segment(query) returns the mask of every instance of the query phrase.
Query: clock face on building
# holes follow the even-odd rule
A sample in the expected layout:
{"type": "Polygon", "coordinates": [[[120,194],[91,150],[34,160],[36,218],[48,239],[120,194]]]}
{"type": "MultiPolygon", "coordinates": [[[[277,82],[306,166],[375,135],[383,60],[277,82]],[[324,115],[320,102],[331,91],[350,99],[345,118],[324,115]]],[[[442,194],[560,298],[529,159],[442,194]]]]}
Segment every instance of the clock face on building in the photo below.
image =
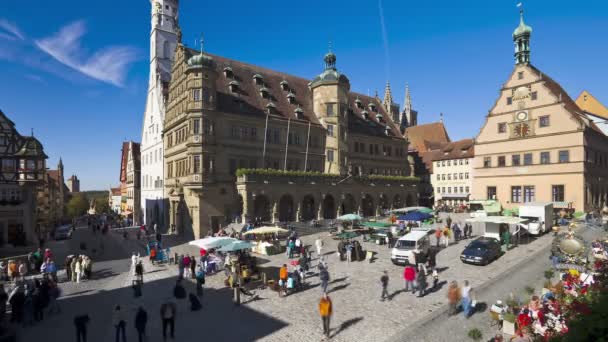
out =
{"type": "Polygon", "coordinates": [[[516,116],[518,121],[525,121],[528,117],[528,113],[524,111],[519,111],[516,116]]]}
{"type": "Polygon", "coordinates": [[[524,123],[519,123],[514,126],[514,135],[517,137],[525,137],[529,136],[530,132],[530,128],[529,128],[528,124],[524,123]]]}

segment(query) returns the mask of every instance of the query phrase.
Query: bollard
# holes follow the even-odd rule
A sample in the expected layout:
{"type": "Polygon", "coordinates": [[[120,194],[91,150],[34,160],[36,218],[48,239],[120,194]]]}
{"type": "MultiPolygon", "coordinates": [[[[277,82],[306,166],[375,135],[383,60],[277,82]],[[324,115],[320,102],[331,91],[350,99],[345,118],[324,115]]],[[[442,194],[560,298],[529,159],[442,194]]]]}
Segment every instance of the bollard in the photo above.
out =
{"type": "Polygon", "coordinates": [[[233,301],[234,301],[234,305],[238,306],[239,304],[240,306],[240,295],[239,286],[237,286],[233,288],[234,292],[233,301]]]}

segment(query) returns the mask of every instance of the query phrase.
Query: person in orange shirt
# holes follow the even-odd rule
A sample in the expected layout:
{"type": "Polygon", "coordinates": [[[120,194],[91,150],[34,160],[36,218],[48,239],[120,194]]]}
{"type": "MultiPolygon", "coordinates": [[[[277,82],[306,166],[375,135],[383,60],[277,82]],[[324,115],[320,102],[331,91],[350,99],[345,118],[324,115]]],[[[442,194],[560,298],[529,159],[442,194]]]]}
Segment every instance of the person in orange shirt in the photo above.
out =
{"type": "Polygon", "coordinates": [[[283,264],[279,271],[280,286],[281,286],[279,293],[280,296],[288,294],[286,292],[287,281],[288,275],[287,265],[283,264]]]}
{"type": "Polygon", "coordinates": [[[322,319],[323,325],[323,332],[327,339],[329,338],[330,330],[330,320],[332,313],[332,304],[331,300],[325,292],[319,303],[319,311],[322,319]]]}

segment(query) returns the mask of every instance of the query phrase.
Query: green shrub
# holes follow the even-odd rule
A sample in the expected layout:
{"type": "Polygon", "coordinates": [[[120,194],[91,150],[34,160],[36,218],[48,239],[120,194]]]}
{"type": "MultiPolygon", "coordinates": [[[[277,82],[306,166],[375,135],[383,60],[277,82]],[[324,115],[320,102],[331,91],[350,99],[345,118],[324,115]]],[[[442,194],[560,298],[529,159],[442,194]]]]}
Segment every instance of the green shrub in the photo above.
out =
{"type": "Polygon", "coordinates": [[[481,340],[483,336],[481,331],[479,329],[475,328],[468,330],[468,337],[475,341],[477,341],[481,340]]]}

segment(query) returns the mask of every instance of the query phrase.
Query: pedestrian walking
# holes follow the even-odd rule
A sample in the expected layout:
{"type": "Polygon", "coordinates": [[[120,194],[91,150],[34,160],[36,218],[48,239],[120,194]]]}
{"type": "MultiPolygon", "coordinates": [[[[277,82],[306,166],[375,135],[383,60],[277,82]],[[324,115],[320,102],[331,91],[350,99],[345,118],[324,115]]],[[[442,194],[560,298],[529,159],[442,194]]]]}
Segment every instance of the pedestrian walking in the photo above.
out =
{"type": "Polygon", "coordinates": [[[449,245],[450,234],[450,230],[449,226],[448,226],[444,228],[443,233],[443,240],[445,248],[447,248],[449,245]]]}
{"type": "Polygon", "coordinates": [[[140,259],[135,266],[135,272],[136,278],[140,283],[140,285],[143,284],[143,275],[144,271],[142,262],[140,259]]]}
{"type": "Polygon", "coordinates": [[[167,337],[167,327],[170,331],[170,335],[171,339],[174,339],[175,318],[176,314],[176,306],[174,302],[172,302],[170,298],[167,298],[161,306],[160,312],[162,320],[163,338],[165,341],[167,337]]]}
{"type": "Polygon", "coordinates": [[[472,289],[470,285],[468,280],[464,280],[464,286],[462,287],[461,296],[461,303],[463,310],[465,318],[469,318],[471,316],[472,312],[472,302],[471,293],[472,289]]]}
{"type": "Polygon", "coordinates": [[[145,310],[142,306],[140,306],[136,314],[135,319],[135,327],[138,334],[138,338],[139,342],[143,342],[147,340],[146,332],[147,318],[148,320],[147,313],[145,310]]]}
{"type": "Polygon", "coordinates": [[[179,279],[183,279],[184,273],[184,257],[185,256],[181,255],[178,260],[178,277],[179,279]]]}
{"type": "Polygon", "coordinates": [[[352,252],[353,246],[351,242],[347,242],[345,247],[346,251],[346,258],[348,263],[350,263],[352,260],[352,252]]]}
{"type": "Polygon", "coordinates": [[[195,256],[190,256],[190,275],[192,279],[196,279],[196,259],[193,257],[195,256]]]}
{"type": "Polygon", "coordinates": [[[131,269],[133,276],[136,276],[136,266],[138,263],[138,258],[135,252],[133,252],[131,258],[131,269]]]}
{"type": "Polygon", "coordinates": [[[380,279],[381,285],[382,286],[381,301],[383,301],[386,299],[390,299],[387,288],[388,286],[389,279],[388,272],[385,270],[383,273],[383,274],[380,279]]]}
{"type": "Polygon", "coordinates": [[[454,233],[455,240],[456,242],[460,240],[461,232],[461,230],[458,224],[456,223],[454,223],[452,229],[454,233]]]}
{"type": "Polygon", "coordinates": [[[449,286],[447,295],[449,307],[448,310],[448,314],[449,316],[454,315],[457,311],[458,304],[460,303],[461,298],[461,294],[460,289],[456,281],[452,281],[449,286]]]}
{"type": "Polygon", "coordinates": [[[436,268],[433,268],[432,275],[433,283],[432,290],[435,291],[437,290],[438,280],[438,272],[436,268]]]}
{"type": "Polygon", "coordinates": [[[428,285],[427,280],[426,273],[424,269],[422,264],[419,266],[416,280],[419,293],[418,297],[423,297],[426,293],[426,289],[428,285]]]}
{"type": "Polygon", "coordinates": [[[61,291],[59,287],[55,281],[49,283],[49,297],[48,314],[55,313],[60,313],[61,311],[60,307],[59,306],[58,299],[61,295],[61,291]]]}
{"type": "Polygon", "coordinates": [[[126,320],[121,309],[120,305],[116,305],[113,312],[112,317],[112,323],[115,329],[115,341],[118,342],[122,339],[123,342],[126,342],[126,320]]]}
{"type": "Polygon", "coordinates": [[[286,286],[287,287],[288,274],[287,265],[283,264],[279,271],[279,287],[280,285],[279,296],[283,296],[287,294],[286,286]]]}
{"type": "Polygon", "coordinates": [[[201,297],[203,296],[203,286],[205,283],[205,273],[204,269],[200,263],[197,271],[196,274],[196,281],[197,295],[201,297]]]}
{"type": "Polygon", "coordinates": [[[191,260],[189,255],[185,255],[183,259],[183,267],[185,271],[185,276],[186,278],[190,278],[190,266],[191,260]]]}
{"type": "Polygon", "coordinates": [[[325,338],[329,338],[330,334],[330,322],[331,316],[333,312],[332,302],[327,293],[324,293],[319,303],[319,310],[323,325],[323,333],[325,336],[325,338]]]}
{"type": "Polygon", "coordinates": [[[81,257],[78,257],[75,264],[76,282],[79,283],[81,283],[80,282],[82,275],[83,272],[82,263],[81,257]]]}
{"type": "Polygon", "coordinates": [[[416,271],[414,267],[410,265],[407,265],[404,269],[405,290],[406,292],[411,290],[413,294],[415,291],[414,281],[416,278],[416,271]]]}
{"type": "MultiPolygon", "coordinates": [[[[17,270],[19,276],[21,280],[25,281],[25,278],[28,272],[25,263],[21,262],[20,262],[18,267],[17,270]]],[[[40,269],[40,266],[39,268],[36,269],[40,269]]]]}
{"type": "Polygon", "coordinates": [[[439,228],[438,227],[435,231],[436,245],[437,248],[438,246],[439,248],[442,235],[442,230],[439,228]]]}
{"type": "Polygon", "coordinates": [[[322,237],[318,237],[315,241],[316,251],[317,249],[317,254],[320,261],[320,259],[322,255],[323,242],[321,238],[322,237]]]}
{"type": "Polygon", "coordinates": [[[321,283],[321,289],[322,287],[324,293],[327,293],[327,289],[330,278],[329,271],[328,273],[327,267],[323,266],[321,266],[319,272],[319,276],[321,283]]]}
{"type": "Polygon", "coordinates": [[[90,319],[88,315],[84,314],[82,315],[75,316],[74,321],[75,329],[76,327],[77,342],[87,342],[87,324],[89,323],[90,319]]]}

